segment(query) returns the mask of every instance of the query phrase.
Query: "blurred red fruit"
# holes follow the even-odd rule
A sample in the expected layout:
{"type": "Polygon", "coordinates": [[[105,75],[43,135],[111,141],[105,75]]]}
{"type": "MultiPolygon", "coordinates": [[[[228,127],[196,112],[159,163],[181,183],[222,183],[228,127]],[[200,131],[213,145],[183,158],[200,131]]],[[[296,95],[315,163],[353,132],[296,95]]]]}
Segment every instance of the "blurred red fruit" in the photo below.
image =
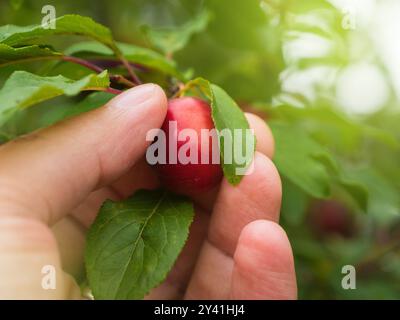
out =
{"type": "Polygon", "coordinates": [[[344,237],[351,237],[354,233],[354,222],[348,208],[342,204],[336,201],[330,200],[328,201],[320,201],[313,204],[310,211],[310,219],[311,227],[317,234],[321,236],[332,235],[338,235],[344,237]]]}

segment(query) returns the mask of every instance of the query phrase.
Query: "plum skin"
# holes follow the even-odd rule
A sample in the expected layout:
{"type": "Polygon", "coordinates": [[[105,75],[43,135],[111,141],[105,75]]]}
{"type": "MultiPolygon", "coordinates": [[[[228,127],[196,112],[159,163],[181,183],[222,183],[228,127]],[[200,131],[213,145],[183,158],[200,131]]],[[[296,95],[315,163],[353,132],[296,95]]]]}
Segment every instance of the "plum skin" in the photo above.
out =
{"type": "Polygon", "coordinates": [[[349,238],[353,236],[355,232],[355,225],[350,210],[343,204],[334,200],[321,200],[312,204],[309,218],[313,231],[320,236],[326,236],[337,235],[345,238],[349,238]]]}
{"type": "Polygon", "coordinates": [[[220,164],[212,163],[211,156],[215,151],[219,154],[218,146],[212,145],[212,138],[210,137],[208,142],[209,152],[209,163],[201,163],[201,154],[202,150],[201,137],[201,129],[214,129],[214,125],[211,116],[211,109],[208,103],[198,98],[192,97],[184,97],[169,100],[166,117],[161,128],[166,133],[166,164],[156,164],[155,167],[162,185],[167,189],[178,194],[192,196],[198,194],[204,193],[212,189],[221,181],[223,174],[220,164]],[[178,134],[182,129],[192,129],[196,131],[197,135],[197,148],[199,163],[194,163],[182,164],[178,156],[177,163],[169,163],[169,147],[170,143],[176,143],[178,151],[189,140],[183,141],[169,141],[169,121],[176,121],[178,134]]]}

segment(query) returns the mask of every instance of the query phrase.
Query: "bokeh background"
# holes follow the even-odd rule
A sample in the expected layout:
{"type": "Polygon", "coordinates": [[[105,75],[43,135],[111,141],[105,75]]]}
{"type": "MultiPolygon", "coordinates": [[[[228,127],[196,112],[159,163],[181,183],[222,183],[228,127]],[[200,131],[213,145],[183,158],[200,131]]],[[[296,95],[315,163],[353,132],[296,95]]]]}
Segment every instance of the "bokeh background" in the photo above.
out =
{"type": "MultiPolygon", "coordinates": [[[[282,176],[284,193],[281,220],[293,245],[298,276],[299,298],[304,299],[400,299],[400,169],[400,107],[399,103],[400,89],[400,2],[396,0],[262,0],[79,0],[74,1],[26,0],[0,0],[0,25],[10,24],[25,25],[40,23],[43,17],[41,10],[44,5],[54,5],[58,16],[69,13],[89,16],[110,28],[117,40],[155,49],[176,61],[182,71],[206,78],[227,90],[245,110],[257,113],[272,126],[277,141],[275,162],[282,176]],[[345,265],[353,265],[357,270],[356,290],[344,290],[341,284],[343,278],[342,269],[345,265]],[[190,38],[186,43],[179,42],[186,35],[190,38]]],[[[0,128],[0,138],[5,140],[56,121],[60,114],[73,103],[80,101],[79,97],[72,99],[58,98],[53,101],[23,112],[4,128],[0,128]]],[[[69,37],[57,38],[50,41],[57,49],[66,47],[73,41],[69,37]]],[[[0,68],[0,86],[16,66],[0,68]]],[[[20,69],[38,68],[21,64],[20,69]]]]}

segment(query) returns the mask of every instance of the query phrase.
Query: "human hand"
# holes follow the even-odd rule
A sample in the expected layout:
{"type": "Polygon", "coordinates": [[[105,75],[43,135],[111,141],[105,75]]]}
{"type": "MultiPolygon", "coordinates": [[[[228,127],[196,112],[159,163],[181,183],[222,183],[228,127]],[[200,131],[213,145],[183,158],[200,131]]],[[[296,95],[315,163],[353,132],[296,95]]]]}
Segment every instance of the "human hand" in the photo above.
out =
{"type": "MultiPolygon", "coordinates": [[[[158,86],[147,84],[127,91],[116,97],[103,107],[15,140],[0,147],[0,298],[15,299],[77,299],[81,297],[80,289],[74,279],[83,276],[83,253],[85,242],[85,233],[95,218],[101,204],[105,199],[120,200],[129,196],[136,190],[158,188],[158,180],[152,169],[146,163],[144,157],[148,144],[145,138],[148,130],[160,127],[166,114],[167,102],[165,95],[158,86]],[[55,266],[56,273],[56,289],[44,290],[42,286],[42,268],[47,265],[55,266]]],[[[235,188],[224,180],[218,190],[196,197],[196,213],[187,244],[166,280],[146,298],[171,299],[295,299],[297,293],[293,257],[290,245],[285,233],[278,224],[281,196],[281,185],[277,171],[269,158],[273,152],[273,140],[270,132],[262,120],[253,115],[247,115],[251,127],[255,129],[257,137],[257,151],[255,156],[253,173],[244,177],[241,183],[235,188]]]]}

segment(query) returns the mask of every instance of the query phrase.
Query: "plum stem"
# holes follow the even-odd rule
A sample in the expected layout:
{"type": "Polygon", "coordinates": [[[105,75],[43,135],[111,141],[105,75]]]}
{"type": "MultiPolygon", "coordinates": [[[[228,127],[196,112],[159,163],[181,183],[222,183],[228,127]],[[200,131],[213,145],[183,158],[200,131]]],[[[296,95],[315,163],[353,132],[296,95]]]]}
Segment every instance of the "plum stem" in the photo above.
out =
{"type": "Polygon", "coordinates": [[[176,93],[172,95],[171,99],[174,99],[179,97],[186,91],[186,87],[185,84],[181,83],[178,84],[178,88],[177,92],[174,92],[176,93]]]}

